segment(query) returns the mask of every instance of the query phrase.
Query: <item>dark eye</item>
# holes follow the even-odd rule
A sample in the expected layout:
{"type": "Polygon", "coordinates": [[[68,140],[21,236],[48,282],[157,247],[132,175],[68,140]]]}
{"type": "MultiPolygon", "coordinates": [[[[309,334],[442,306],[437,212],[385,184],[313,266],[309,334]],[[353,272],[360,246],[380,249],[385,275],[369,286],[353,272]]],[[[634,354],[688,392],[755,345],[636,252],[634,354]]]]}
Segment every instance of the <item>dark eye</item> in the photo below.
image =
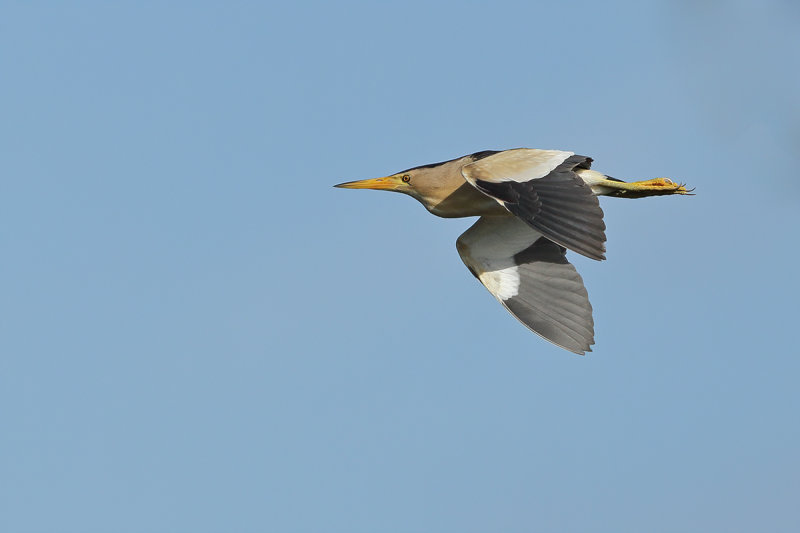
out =
{"type": "Polygon", "coordinates": [[[404,175],[402,176],[402,180],[405,184],[406,183],[410,182],[410,178],[411,179],[409,175],[404,175]]]}

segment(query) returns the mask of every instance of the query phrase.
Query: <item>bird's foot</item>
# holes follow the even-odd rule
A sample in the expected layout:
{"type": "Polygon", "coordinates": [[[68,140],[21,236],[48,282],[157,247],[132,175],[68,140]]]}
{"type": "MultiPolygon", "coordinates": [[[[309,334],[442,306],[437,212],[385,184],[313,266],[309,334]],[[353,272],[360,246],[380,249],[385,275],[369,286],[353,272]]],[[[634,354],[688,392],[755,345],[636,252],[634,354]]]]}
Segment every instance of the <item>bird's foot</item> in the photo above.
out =
{"type": "Polygon", "coordinates": [[[609,195],[611,196],[627,198],[638,198],[650,196],[680,194],[681,195],[692,195],[693,189],[687,189],[684,184],[677,183],[668,178],[654,178],[654,179],[632,182],[626,182],[611,180],[606,180],[602,185],[614,189],[609,195]]]}

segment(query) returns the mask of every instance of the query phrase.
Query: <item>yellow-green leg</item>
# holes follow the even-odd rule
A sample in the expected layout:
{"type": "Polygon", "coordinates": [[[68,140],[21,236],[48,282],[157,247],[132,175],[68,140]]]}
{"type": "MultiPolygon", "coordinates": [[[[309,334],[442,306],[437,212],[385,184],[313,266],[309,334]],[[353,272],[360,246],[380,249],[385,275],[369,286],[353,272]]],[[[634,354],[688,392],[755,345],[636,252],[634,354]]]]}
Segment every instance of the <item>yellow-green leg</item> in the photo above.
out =
{"type": "Polygon", "coordinates": [[[606,179],[597,184],[601,187],[609,189],[609,192],[604,192],[605,195],[624,198],[639,198],[648,196],[669,195],[676,194],[685,195],[690,194],[695,189],[686,189],[684,184],[680,184],[673,181],[668,178],[656,178],[641,181],[629,182],[619,181],[615,179],[606,179]]]}

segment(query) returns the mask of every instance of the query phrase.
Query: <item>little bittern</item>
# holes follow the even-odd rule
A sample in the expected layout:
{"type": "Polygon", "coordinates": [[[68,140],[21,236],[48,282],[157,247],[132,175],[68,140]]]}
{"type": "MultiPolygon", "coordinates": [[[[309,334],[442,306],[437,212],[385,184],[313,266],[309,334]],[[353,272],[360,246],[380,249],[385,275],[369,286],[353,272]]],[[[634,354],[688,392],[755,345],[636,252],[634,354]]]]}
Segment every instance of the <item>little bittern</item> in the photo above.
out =
{"type": "Polygon", "coordinates": [[[484,151],[443,162],[415,167],[386,177],[337,184],[341,188],[386,190],[408,194],[420,202],[433,214],[442,217],[480,216],[479,220],[458,238],[456,245],[463,262],[478,280],[524,325],[549,341],[574,353],[583,354],[594,344],[594,325],[591,305],[581,277],[565,257],[567,249],[597,260],[604,259],[606,237],[602,211],[597,195],[631,198],[690,193],[684,186],[664,177],[627,183],[590,169],[591,158],[564,151],[519,148],[503,151],[484,151]]]}

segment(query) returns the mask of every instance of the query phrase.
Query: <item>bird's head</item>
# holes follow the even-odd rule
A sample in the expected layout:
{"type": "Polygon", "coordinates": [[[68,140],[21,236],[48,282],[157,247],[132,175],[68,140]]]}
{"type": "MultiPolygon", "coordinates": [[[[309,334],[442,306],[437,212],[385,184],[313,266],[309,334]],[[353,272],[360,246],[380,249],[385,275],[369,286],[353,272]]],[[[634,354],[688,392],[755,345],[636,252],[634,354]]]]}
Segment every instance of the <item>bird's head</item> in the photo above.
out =
{"type": "Polygon", "coordinates": [[[383,190],[397,192],[412,195],[416,189],[416,176],[412,176],[413,170],[410,170],[384,177],[347,182],[335,185],[335,187],[353,189],[364,189],[383,190]]]}
{"type": "Polygon", "coordinates": [[[416,167],[384,177],[348,182],[335,185],[335,187],[353,189],[366,189],[383,190],[404,193],[418,200],[429,210],[435,212],[438,205],[462,186],[469,188],[460,171],[462,166],[469,161],[468,156],[454,160],[416,167]]]}

